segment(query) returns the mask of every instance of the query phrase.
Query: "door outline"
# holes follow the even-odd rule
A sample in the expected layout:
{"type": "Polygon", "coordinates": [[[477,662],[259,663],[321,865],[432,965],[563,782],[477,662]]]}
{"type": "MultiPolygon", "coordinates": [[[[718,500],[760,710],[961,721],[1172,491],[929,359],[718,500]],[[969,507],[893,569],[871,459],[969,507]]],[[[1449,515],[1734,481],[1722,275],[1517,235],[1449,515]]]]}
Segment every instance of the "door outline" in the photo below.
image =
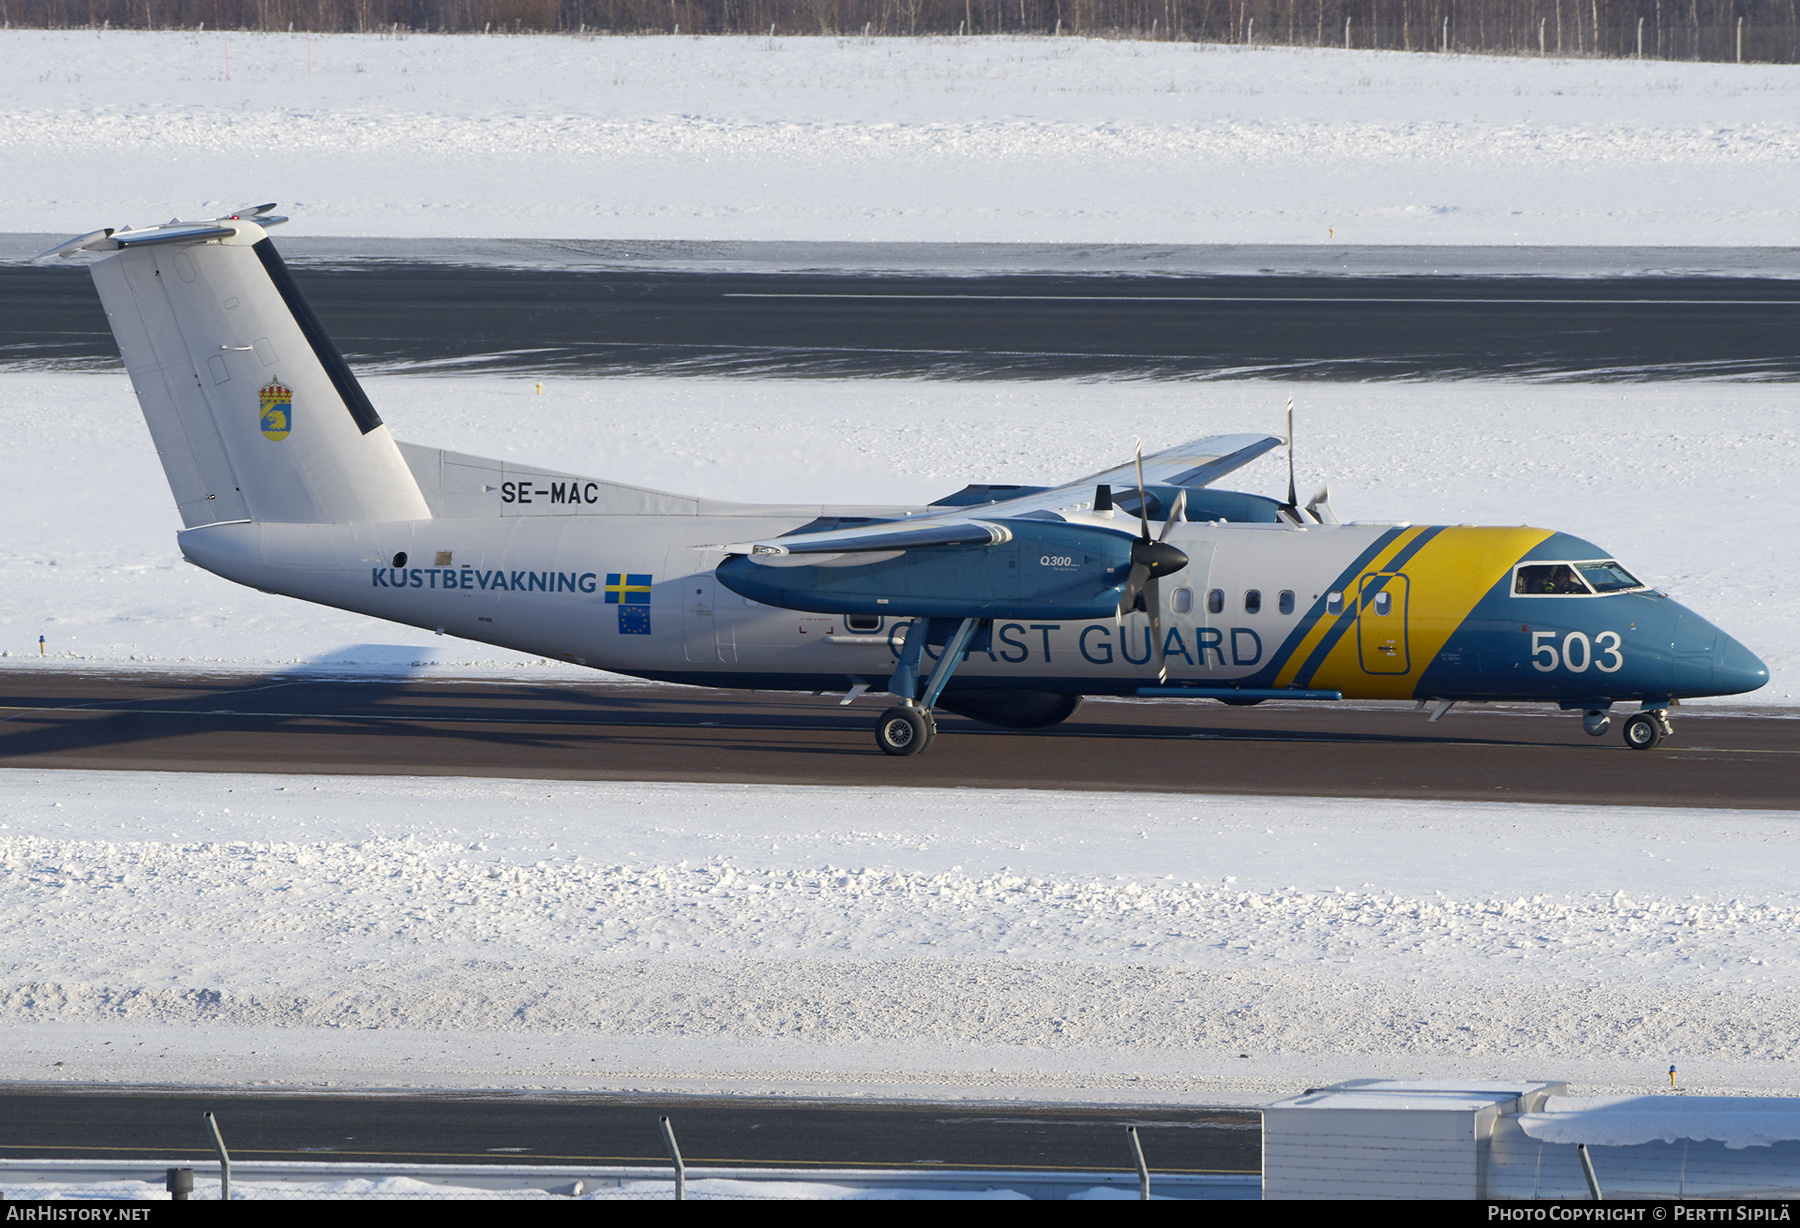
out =
{"type": "Polygon", "coordinates": [[[1357,636],[1359,661],[1364,672],[1373,675],[1404,675],[1410,673],[1408,614],[1410,582],[1403,572],[1372,572],[1360,576],[1357,600],[1357,636]]]}

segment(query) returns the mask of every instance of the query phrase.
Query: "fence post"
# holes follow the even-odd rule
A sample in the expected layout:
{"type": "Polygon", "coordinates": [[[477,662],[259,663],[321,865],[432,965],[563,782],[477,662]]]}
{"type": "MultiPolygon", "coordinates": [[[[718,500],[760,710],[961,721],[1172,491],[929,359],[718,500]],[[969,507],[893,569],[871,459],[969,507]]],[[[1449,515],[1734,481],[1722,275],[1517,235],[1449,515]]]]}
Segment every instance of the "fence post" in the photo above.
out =
{"type": "Polygon", "coordinates": [[[1602,1194],[1593,1165],[1585,1144],[1577,1144],[1578,1155],[1586,1182],[1591,1196],[1594,1201],[1602,1201],[1602,1194]]]}
{"type": "Polygon", "coordinates": [[[1139,1178],[1140,1200],[1149,1200],[1149,1176],[1136,1126],[1128,1126],[1126,1129],[1132,1153],[1137,1167],[1139,1178]]]}
{"type": "Polygon", "coordinates": [[[1736,21],[1736,62],[1740,65],[1743,61],[1743,17],[1739,16],[1736,21]]]}
{"type": "Polygon", "coordinates": [[[221,1201],[230,1201],[231,1172],[229,1156],[221,1136],[214,1114],[209,1110],[204,1112],[204,1119],[209,1127],[221,1166],[221,1201]]]}
{"type": "Polygon", "coordinates": [[[685,1200],[685,1167],[674,1134],[670,1120],[667,1116],[661,1116],[660,1124],[666,1147],[672,1161],[675,1172],[676,1201],[685,1200]]]}

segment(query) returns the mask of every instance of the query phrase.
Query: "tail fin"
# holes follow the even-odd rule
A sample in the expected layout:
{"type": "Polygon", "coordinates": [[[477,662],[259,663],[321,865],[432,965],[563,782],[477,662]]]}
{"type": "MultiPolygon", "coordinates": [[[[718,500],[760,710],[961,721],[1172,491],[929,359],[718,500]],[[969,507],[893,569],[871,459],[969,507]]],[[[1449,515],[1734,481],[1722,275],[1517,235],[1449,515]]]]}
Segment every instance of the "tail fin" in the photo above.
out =
{"type": "Polygon", "coordinates": [[[113,252],[90,269],[187,528],[229,521],[320,523],[428,519],[429,508],[389,432],[298,289],[263,227],[284,219],[247,216],[89,235],[50,254],[97,249],[113,252]]]}

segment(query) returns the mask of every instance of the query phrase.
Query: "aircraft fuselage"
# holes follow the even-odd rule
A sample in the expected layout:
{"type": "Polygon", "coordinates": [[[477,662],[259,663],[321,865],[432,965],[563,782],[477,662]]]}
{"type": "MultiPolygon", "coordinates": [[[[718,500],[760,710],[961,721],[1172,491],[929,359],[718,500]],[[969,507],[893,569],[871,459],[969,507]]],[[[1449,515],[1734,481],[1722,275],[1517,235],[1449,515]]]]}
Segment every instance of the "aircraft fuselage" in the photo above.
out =
{"type": "MultiPolygon", "coordinates": [[[[1736,641],[1662,593],[1640,588],[1607,594],[1519,593],[1518,567],[1611,558],[1587,541],[1540,529],[1348,524],[1311,525],[1179,524],[1169,537],[1191,560],[1163,589],[1162,634],[1169,685],[1341,692],[1345,698],[1551,701],[1578,707],[1732,693],[1763,685],[1767,669],[1736,641]]],[[[910,619],[903,613],[857,617],[780,608],[745,599],[717,581],[718,542],[784,534],[822,515],[866,514],[870,509],[737,509],[726,515],[551,514],[334,525],[239,522],[190,529],[179,536],[186,557],[219,575],[262,589],[523,652],[634,676],[711,686],[809,690],[880,689],[895,667],[910,619]]],[[[961,665],[950,688],[1026,688],[1080,695],[1129,695],[1157,682],[1149,618],[1142,612],[1118,620],[995,619],[988,642],[961,665]]]]}

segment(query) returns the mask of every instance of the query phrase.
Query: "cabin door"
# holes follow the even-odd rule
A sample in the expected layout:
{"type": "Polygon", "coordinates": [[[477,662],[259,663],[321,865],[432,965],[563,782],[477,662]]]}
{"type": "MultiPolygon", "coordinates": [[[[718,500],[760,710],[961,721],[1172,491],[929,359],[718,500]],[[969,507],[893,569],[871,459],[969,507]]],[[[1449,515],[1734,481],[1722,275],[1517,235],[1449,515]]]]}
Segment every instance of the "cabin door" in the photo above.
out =
{"type": "Polygon", "coordinates": [[[1410,672],[1410,657],[1407,631],[1409,579],[1402,573],[1366,573],[1359,580],[1357,623],[1359,657],[1364,673],[1378,675],[1404,675],[1410,672]]]}

